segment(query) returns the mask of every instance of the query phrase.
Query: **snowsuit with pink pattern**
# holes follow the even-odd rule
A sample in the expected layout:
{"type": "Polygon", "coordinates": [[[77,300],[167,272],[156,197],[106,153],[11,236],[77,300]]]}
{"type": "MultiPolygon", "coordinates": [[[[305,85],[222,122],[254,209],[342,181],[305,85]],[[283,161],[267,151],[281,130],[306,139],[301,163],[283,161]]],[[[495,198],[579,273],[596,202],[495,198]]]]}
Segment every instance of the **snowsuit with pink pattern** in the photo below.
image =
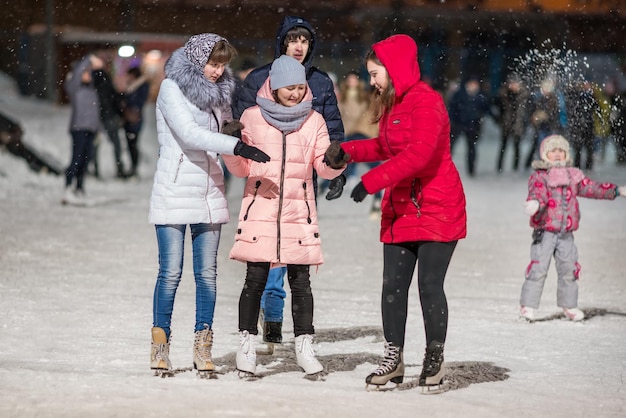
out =
{"type": "Polygon", "coordinates": [[[616,185],[611,183],[598,183],[587,177],[580,169],[572,167],[556,167],[545,161],[537,160],[532,163],[536,171],[531,174],[528,183],[528,200],[538,200],[540,209],[530,218],[530,225],[533,229],[533,240],[530,251],[531,262],[526,269],[525,278],[521,293],[520,304],[535,309],[539,307],[541,296],[552,258],[554,256],[558,278],[557,293],[557,306],[564,308],[576,308],[578,303],[578,281],[581,267],[578,262],[578,253],[573,234],[579,227],[580,214],[578,197],[597,199],[614,200],[618,194],[616,185]]]}

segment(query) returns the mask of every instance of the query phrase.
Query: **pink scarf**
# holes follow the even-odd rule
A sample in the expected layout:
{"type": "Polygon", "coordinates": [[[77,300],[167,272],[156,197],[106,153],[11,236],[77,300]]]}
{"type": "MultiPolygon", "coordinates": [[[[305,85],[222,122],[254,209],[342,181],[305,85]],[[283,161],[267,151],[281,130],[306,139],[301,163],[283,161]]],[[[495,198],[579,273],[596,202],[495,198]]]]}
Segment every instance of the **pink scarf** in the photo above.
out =
{"type": "Polygon", "coordinates": [[[577,184],[583,180],[585,176],[583,172],[579,169],[572,167],[552,167],[547,171],[548,179],[548,186],[551,187],[568,186],[577,184]]]}

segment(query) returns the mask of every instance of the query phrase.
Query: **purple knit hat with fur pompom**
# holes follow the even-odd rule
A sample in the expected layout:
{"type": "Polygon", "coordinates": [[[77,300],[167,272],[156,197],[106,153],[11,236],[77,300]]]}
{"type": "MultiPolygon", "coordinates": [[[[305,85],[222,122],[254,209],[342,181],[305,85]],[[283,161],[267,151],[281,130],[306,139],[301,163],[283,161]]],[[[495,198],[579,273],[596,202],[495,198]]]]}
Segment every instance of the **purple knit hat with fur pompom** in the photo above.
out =
{"type": "Polygon", "coordinates": [[[226,39],[216,34],[210,33],[204,33],[202,34],[193,35],[187,42],[184,47],[184,51],[186,56],[196,69],[202,72],[207,63],[216,43],[220,41],[226,41],[226,39]]]}

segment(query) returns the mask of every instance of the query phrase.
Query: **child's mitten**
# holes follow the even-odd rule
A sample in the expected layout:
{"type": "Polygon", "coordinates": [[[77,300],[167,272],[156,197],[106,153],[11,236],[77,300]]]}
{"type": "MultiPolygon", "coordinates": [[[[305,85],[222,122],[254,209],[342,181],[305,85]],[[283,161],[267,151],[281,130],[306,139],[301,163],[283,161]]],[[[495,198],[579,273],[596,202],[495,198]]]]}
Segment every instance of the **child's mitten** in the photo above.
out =
{"type": "Polygon", "coordinates": [[[538,211],[539,207],[539,201],[537,200],[530,200],[525,202],[524,203],[524,213],[529,216],[533,215],[538,211]]]}

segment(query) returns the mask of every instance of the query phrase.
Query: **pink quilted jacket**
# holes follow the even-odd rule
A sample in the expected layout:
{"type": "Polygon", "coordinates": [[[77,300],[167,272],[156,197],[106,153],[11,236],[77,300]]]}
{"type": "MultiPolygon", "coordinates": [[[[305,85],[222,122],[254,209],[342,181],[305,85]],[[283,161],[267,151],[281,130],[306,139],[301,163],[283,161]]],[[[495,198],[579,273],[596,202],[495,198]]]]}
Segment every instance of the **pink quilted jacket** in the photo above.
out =
{"type": "Polygon", "coordinates": [[[528,181],[528,200],[537,200],[540,204],[539,209],[530,219],[530,226],[535,229],[543,229],[553,232],[572,232],[577,230],[579,226],[580,216],[578,197],[582,197],[594,199],[614,200],[617,195],[617,185],[609,182],[599,183],[585,176],[580,169],[572,167],[558,169],[552,168],[551,170],[539,169],[532,173],[528,181]],[[565,182],[560,178],[566,177],[565,182]],[[553,175],[558,172],[558,176],[553,175]]]}
{"type": "MultiPolygon", "coordinates": [[[[268,163],[261,163],[235,156],[223,155],[224,162],[231,173],[238,177],[247,177],[238,222],[235,243],[230,253],[230,258],[244,262],[269,262],[273,264],[293,264],[318,265],[323,263],[312,176],[314,168],[320,177],[332,180],[343,171],[331,169],[323,161],[324,154],[330,143],[325,121],[319,113],[312,110],[299,130],[286,135],[265,121],[258,105],[244,111],[240,120],[243,125],[242,140],[261,149],[272,158],[268,163]]],[[[268,80],[257,93],[261,97],[272,99],[268,80]]],[[[309,101],[313,98],[309,89],[304,99],[309,101]]]]}

